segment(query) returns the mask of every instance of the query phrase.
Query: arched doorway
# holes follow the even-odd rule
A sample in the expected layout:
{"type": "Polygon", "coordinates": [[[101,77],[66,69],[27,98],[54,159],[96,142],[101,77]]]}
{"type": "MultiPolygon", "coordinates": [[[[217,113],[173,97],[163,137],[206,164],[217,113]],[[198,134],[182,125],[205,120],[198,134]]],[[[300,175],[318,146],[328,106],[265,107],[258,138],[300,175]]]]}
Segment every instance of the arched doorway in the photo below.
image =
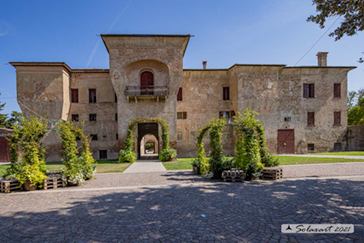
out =
{"type": "Polygon", "coordinates": [[[145,157],[146,155],[147,157],[154,156],[154,157],[158,156],[159,150],[159,145],[158,140],[154,135],[150,134],[146,134],[141,140],[140,147],[141,145],[140,149],[141,155],[140,153],[141,158],[145,157]]]}
{"type": "Polygon", "coordinates": [[[158,157],[159,149],[159,138],[158,127],[158,123],[139,123],[138,126],[138,155],[139,159],[150,159],[155,157],[156,158],[158,157]],[[154,154],[146,153],[146,146],[145,148],[147,142],[154,143],[154,146],[153,153],[154,154]]]}
{"type": "Polygon", "coordinates": [[[152,72],[148,71],[143,71],[140,76],[140,80],[141,94],[144,95],[153,95],[154,93],[154,76],[152,72]]]}

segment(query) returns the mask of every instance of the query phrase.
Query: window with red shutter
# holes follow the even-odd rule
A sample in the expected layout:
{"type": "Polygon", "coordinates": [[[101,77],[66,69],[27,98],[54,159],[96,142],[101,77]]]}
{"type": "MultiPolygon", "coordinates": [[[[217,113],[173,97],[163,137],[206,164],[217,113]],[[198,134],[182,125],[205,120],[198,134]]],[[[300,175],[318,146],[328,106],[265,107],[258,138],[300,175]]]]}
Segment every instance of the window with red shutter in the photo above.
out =
{"type": "Polygon", "coordinates": [[[223,100],[230,100],[230,92],[229,87],[223,87],[223,100]]]}
{"type": "Polygon", "coordinates": [[[177,112],[177,119],[187,119],[187,112],[177,112]]]}
{"type": "Polygon", "coordinates": [[[183,119],[187,119],[187,112],[183,112],[183,119]]]}
{"type": "Polygon", "coordinates": [[[80,102],[78,100],[78,89],[71,89],[71,103],[76,103],[80,102]]]}
{"type": "Polygon", "coordinates": [[[336,98],[340,98],[341,96],[341,84],[339,83],[335,83],[334,86],[334,97],[336,98]]]}
{"type": "Polygon", "coordinates": [[[303,97],[306,98],[311,98],[315,97],[315,88],[314,84],[304,84],[303,87],[303,97]]]}
{"type": "Polygon", "coordinates": [[[179,88],[179,90],[177,96],[177,101],[182,101],[183,97],[182,94],[183,96],[182,92],[182,88],[179,88]]]}
{"type": "Polygon", "coordinates": [[[315,122],[314,112],[308,112],[307,115],[307,126],[314,126],[315,122]]]}
{"type": "Polygon", "coordinates": [[[96,103],[97,99],[96,101],[96,89],[89,89],[89,103],[96,103]]]}
{"type": "Polygon", "coordinates": [[[341,112],[334,112],[334,125],[339,126],[341,125],[341,112]]]}

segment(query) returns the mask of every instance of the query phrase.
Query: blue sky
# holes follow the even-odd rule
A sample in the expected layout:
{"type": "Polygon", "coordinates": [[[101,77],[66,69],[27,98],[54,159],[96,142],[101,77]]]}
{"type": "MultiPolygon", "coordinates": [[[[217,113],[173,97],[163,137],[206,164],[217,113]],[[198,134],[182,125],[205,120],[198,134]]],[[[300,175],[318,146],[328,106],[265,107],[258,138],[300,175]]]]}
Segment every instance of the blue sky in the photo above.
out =
{"type": "MultiPolygon", "coordinates": [[[[193,34],[184,57],[184,68],[202,68],[202,60],[208,60],[207,68],[227,68],[235,63],[270,64],[280,64],[295,65],[326,30],[313,23],[306,22],[307,16],[316,13],[311,1],[273,0],[250,1],[236,0],[221,1],[205,0],[143,0],[66,1],[25,1],[3,1],[0,11],[0,84],[0,102],[6,102],[5,114],[20,108],[12,97],[16,97],[16,81],[15,68],[5,64],[11,61],[64,61],[72,68],[108,68],[109,61],[107,50],[97,34],[105,33],[148,34],[193,34]]],[[[364,32],[357,35],[344,38],[336,42],[326,34],[314,48],[297,65],[317,65],[316,55],[317,51],[329,51],[328,65],[359,66],[349,73],[349,90],[357,90],[364,87],[364,65],[356,62],[364,50],[364,32]]],[[[327,24],[328,28],[336,19],[332,19],[327,24]]],[[[339,24],[340,19],[331,29],[339,24]]]]}

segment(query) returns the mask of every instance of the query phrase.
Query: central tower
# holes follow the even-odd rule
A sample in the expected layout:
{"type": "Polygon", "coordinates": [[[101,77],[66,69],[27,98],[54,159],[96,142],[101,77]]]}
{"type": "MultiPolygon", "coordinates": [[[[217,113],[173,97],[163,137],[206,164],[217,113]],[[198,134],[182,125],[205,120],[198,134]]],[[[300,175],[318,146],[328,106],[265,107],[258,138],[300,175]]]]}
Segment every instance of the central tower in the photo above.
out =
{"type": "Polygon", "coordinates": [[[109,53],[110,78],[118,101],[118,139],[119,149],[121,148],[126,137],[127,133],[128,125],[133,118],[140,117],[150,118],[157,117],[164,119],[169,124],[170,142],[170,146],[175,149],[177,148],[177,113],[176,106],[177,94],[183,75],[183,57],[191,35],[134,35],[112,34],[102,34],[101,37],[109,53]]]}

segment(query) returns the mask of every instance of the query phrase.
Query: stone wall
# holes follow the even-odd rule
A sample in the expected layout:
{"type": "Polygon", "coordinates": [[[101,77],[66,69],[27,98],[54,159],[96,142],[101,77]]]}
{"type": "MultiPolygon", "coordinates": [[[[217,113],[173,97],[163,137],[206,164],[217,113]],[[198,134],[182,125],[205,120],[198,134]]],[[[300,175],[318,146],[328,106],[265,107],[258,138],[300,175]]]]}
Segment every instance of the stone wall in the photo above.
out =
{"type": "Polygon", "coordinates": [[[347,139],[348,145],[347,150],[352,151],[363,151],[364,149],[364,125],[351,125],[349,126],[348,127],[347,139]]]}

